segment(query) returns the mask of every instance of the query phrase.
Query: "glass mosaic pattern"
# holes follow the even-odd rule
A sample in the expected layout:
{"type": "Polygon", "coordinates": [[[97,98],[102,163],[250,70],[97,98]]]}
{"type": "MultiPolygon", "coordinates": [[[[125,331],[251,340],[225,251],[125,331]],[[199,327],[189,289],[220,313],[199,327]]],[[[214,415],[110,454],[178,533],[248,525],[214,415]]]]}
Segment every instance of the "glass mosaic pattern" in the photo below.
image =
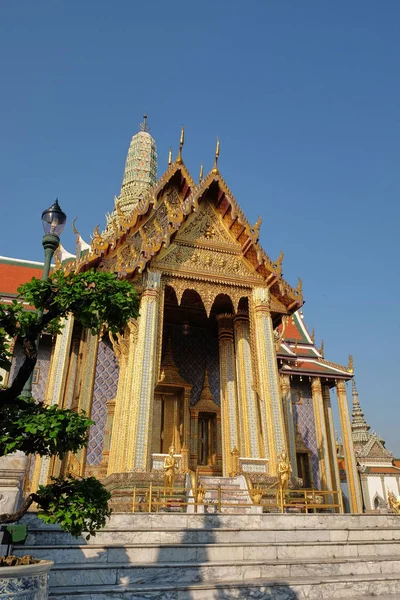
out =
{"type": "Polygon", "coordinates": [[[180,375],[189,383],[193,386],[190,401],[193,406],[200,398],[203,385],[206,365],[208,370],[209,382],[210,387],[215,403],[220,405],[220,384],[219,361],[219,352],[218,341],[216,331],[200,328],[192,328],[187,336],[183,335],[182,331],[182,327],[175,327],[169,326],[163,340],[165,345],[167,339],[171,336],[173,355],[177,367],[178,367],[180,375]]]}
{"type": "Polygon", "coordinates": [[[314,483],[314,487],[319,488],[320,484],[318,453],[314,417],[311,385],[308,381],[299,382],[291,381],[292,399],[294,400],[301,398],[301,403],[293,403],[293,416],[295,423],[295,431],[298,424],[302,438],[306,446],[311,452],[311,460],[314,483]]]}
{"type": "Polygon", "coordinates": [[[111,345],[108,341],[102,340],[99,344],[96,368],[91,418],[96,423],[90,428],[89,437],[89,441],[87,451],[87,463],[91,466],[99,465],[101,461],[104,442],[105,429],[107,414],[106,402],[116,396],[118,383],[119,370],[118,363],[111,345]]]}

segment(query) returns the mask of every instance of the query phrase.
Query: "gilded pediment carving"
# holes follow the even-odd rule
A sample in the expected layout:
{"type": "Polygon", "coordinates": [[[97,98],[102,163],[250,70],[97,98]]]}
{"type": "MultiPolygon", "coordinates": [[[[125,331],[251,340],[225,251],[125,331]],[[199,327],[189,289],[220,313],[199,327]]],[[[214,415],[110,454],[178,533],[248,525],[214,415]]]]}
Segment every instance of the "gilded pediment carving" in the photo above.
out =
{"type": "Polygon", "coordinates": [[[178,233],[175,239],[179,241],[207,247],[215,247],[236,252],[240,252],[241,246],[234,238],[223,223],[221,219],[215,212],[209,202],[204,202],[200,204],[197,212],[191,214],[182,228],[178,233]]]}
{"type": "Polygon", "coordinates": [[[261,277],[251,269],[239,255],[207,249],[199,247],[187,246],[183,244],[173,244],[164,255],[157,258],[151,265],[171,271],[176,271],[188,273],[197,273],[205,275],[217,276],[235,278],[247,278],[250,274],[257,279],[261,279],[261,277]]]}

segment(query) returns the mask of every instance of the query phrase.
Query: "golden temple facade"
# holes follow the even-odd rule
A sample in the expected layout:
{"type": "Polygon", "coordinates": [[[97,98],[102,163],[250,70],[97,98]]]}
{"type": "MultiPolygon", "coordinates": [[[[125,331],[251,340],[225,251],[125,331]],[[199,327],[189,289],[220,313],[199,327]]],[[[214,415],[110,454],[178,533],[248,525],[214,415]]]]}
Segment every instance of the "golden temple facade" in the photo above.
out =
{"type": "Polygon", "coordinates": [[[95,474],[103,479],[118,474],[160,472],[170,447],[174,447],[179,470],[184,473],[190,470],[222,477],[246,473],[263,473],[276,477],[280,454],[286,450],[291,463],[293,476],[303,480],[304,487],[329,490],[340,489],[330,389],[336,387],[351,510],[362,513],[362,503],[352,439],[345,383],[353,377],[352,366],[346,367],[327,361],[305,326],[301,309],[303,302],[301,281],[293,288],[282,277],[282,256],[272,261],[258,242],[261,219],[251,226],[218,169],[219,142],[212,171],[195,183],[182,160],[183,130],[177,160],[170,158],[167,171],[157,180],[155,143],[144,122],[141,131],[132,138],[121,190],[103,233],[96,228],[89,248],[77,233],[77,256],[64,259],[60,253],[58,267],[68,271],[94,269],[109,271],[132,281],[140,295],[140,317],[116,337],[94,336],[69,318],[53,347],[45,398],[49,402],[84,411],[94,419],[87,449],[62,461],[36,458],[32,473],[31,488],[66,470],[80,475],[95,474]]]}

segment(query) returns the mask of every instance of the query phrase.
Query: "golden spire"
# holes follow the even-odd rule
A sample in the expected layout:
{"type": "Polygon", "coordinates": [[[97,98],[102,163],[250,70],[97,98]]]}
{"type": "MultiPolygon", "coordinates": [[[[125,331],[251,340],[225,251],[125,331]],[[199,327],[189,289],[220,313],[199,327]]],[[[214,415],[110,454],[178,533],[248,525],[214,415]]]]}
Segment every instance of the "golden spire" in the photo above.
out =
{"type": "Polygon", "coordinates": [[[312,331],[311,336],[312,343],[315,344],[315,330],[313,327],[312,331]]]}
{"type": "Polygon", "coordinates": [[[215,154],[214,165],[212,171],[212,173],[217,174],[219,173],[218,166],[218,162],[220,151],[220,141],[218,137],[217,136],[217,141],[215,154]]]}
{"type": "Polygon", "coordinates": [[[353,355],[349,355],[349,359],[348,368],[349,372],[353,373],[354,371],[353,355]]]}
{"type": "Polygon", "coordinates": [[[147,120],[147,116],[145,113],[143,116],[143,122],[139,125],[141,131],[146,132],[148,131],[147,120]]]}
{"type": "Polygon", "coordinates": [[[324,358],[324,342],[322,339],[321,345],[319,351],[320,355],[321,353],[322,358],[324,358]]]}
{"type": "Polygon", "coordinates": [[[202,182],[204,173],[204,167],[202,162],[200,166],[199,183],[201,183],[202,182]]]}
{"type": "Polygon", "coordinates": [[[168,161],[168,162],[169,167],[172,163],[172,149],[171,146],[169,150],[168,161]]]}
{"type": "Polygon", "coordinates": [[[182,164],[183,162],[182,155],[182,151],[184,143],[184,126],[182,125],[180,140],[179,150],[177,160],[176,158],[176,163],[178,164],[182,164]]]}

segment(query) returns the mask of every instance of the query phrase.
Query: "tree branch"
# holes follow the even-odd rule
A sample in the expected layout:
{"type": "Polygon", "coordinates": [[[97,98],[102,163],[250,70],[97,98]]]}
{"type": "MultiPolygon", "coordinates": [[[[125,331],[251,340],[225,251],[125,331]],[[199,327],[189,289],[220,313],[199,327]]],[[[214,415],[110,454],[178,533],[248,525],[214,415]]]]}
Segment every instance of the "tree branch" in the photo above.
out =
{"type": "Polygon", "coordinates": [[[8,513],[0,514],[0,524],[4,524],[11,523],[15,522],[22,518],[27,512],[32,504],[40,501],[40,497],[35,493],[31,493],[25,500],[21,508],[17,512],[13,513],[8,513]]]}
{"type": "Polygon", "coordinates": [[[47,313],[43,314],[37,322],[28,329],[22,341],[22,345],[25,358],[16,375],[13,380],[12,384],[6,389],[0,390],[0,406],[19,402],[18,398],[22,392],[25,384],[28,380],[34,369],[37,361],[37,339],[39,335],[45,328],[55,317],[55,316],[50,310],[47,313]]]}

